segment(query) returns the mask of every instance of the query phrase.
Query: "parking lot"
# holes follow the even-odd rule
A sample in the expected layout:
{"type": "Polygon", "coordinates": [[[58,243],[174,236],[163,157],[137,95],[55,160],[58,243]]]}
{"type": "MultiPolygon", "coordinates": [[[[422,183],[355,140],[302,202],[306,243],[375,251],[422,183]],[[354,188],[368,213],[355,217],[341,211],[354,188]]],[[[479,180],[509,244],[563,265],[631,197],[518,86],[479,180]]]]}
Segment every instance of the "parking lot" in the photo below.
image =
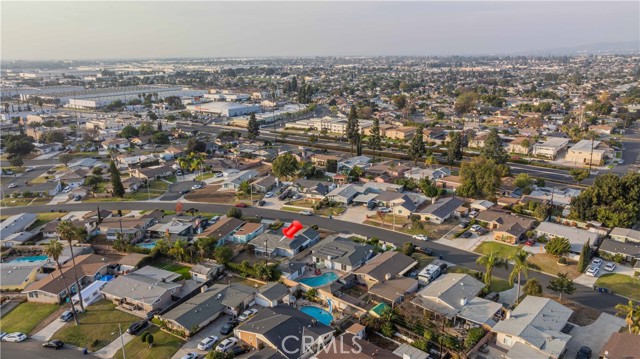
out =
{"type": "MultiPolygon", "coordinates": [[[[224,336],[220,333],[220,329],[225,323],[231,319],[231,315],[223,314],[221,316],[200,331],[183,345],[174,355],[172,358],[180,358],[185,355],[189,352],[194,352],[204,356],[209,351],[202,351],[197,349],[198,344],[206,337],[213,335],[219,337],[221,341],[224,336]]],[[[215,348],[216,343],[212,349],[215,348]]]]}

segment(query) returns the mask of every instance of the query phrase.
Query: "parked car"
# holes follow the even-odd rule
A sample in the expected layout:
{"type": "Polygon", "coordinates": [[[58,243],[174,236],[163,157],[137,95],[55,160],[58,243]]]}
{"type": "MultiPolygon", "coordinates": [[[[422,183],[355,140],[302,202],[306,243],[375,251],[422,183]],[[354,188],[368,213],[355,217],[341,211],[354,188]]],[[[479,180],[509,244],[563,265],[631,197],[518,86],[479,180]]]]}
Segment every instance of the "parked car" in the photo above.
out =
{"type": "Polygon", "coordinates": [[[68,311],[63,312],[61,316],[59,318],[60,321],[65,322],[70,321],[74,316],[73,312],[69,311],[71,310],[66,310],[68,311]]]}
{"type": "Polygon", "coordinates": [[[232,351],[234,355],[234,357],[237,356],[241,355],[249,351],[249,348],[240,345],[236,345],[232,347],[230,351],[232,351]]]}
{"type": "Polygon", "coordinates": [[[477,217],[478,213],[478,212],[474,210],[469,213],[469,217],[473,218],[477,217]]]}
{"type": "Polygon", "coordinates": [[[271,198],[273,195],[273,193],[271,192],[267,192],[264,197],[267,198],[271,198]]]}
{"type": "Polygon", "coordinates": [[[74,201],[79,201],[83,198],[79,195],[75,195],[73,198],[74,201]]]}
{"type": "Polygon", "coordinates": [[[576,355],[576,359],[590,359],[592,354],[592,352],[591,348],[586,346],[582,346],[576,355]]]}
{"type": "Polygon", "coordinates": [[[146,314],[146,318],[147,320],[151,320],[155,315],[160,313],[161,312],[157,309],[153,309],[146,314]]]}
{"type": "Polygon", "coordinates": [[[237,344],[238,340],[237,338],[231,337],[224,340],[218,344],[215,350],[218,351],[226,352],[227,351],[237,344]]]}
{"type": "Polygon", "coordinates": [[[239,203],[234,206],[240,208],[244,208],[248,207],[247,204],[243,203],[239,203]]]}
{"type": "Polygon", "coordinates": [[[468,238],[472,236],[472,232],[468,231],[465,232],[460,235],[460,237],[464,238],[468,238]]]}
{"type": "Polygon", "coordinates": [[[184,195],[190,192],[190,190],[188,189],[183,189],[178,192],[182,195],[184,195]]]}
{"type": "Polygon", "coordinates": [[[197,349],[200,350],[205,351],[210,349],[214,344],[218,342],[219,338],[214,335],[212,335],[205,338],[198,344],[197,349]]]}
{"type": "Polygon", "coordinates": [[[35,169],[31,167],[27,167],[24,172],[30,172],[34,170],[35,169]]]}
{"type": "Polygon", "coordinates": [[[415,249],[429,256],[433,256],[434,252],[433,250],[427,247],[424,247],[416,246],[415,249]]]}
{"type": "Polygon", "coordinates": [[[64,346],[64,343],[62,341],[58,340],[52,340],[42,344],[42,345],[44,348],[59,349],[64,346]]]}
{"type": "Polygon", "coordinates": [[[586,274],[586,275],[593,276],[593,277],[597,276],[597,275],[599,271],[599,267],[595,266],[591,266],[587,269],[586,274]]]}
{"type": "Polygon", "coordinates": [[[223,173],[221,172],[217,172],[219,173],[215,173],[214,176],[216,178],[218,178],[223,177],[223,173]]]}
{"type": "Polygon", "coordinates": [[[370,202],[369,204],[368,202],[367,209],[371,210],[376,209],[374,208],[378,205],[374,202],[370,202]]]}
{"type": "Polygon", "coordinates": [[[525,245],[529,246],[533,246],[536,242],[535,239],[530,239],[526,241],[525,244],[525,245]]]}
{"type": "Polygon", "coordinates": [[[3,343],[4,342],[21,342],[27,339],[27,335],[23,333],[19,332],[15,332],[7,335],[2,338],[3,343]]]}
{"type": "Polygon", "coordinates": [[[239,321],[237,320],[229,320],[228,322],[223,325],[220,329],[220,333],[224,335],[226,335],[230,334],[233,330],[239,323],[239,321]]]}
{"type": "Polygon", "coordinates": [[[481,353],[486,354],[490,353],[489,352],[488,344],[486,343],[484,344],[480,347],[478,351],[481,353]]]}
{"type": "Polygon", "coordinates": [[[310,212],[312,211],[307,210],[299,212],[300,215],[310,216],[314,213],[310,212]]]}
{"type": "Polygon", "coordinates": [[[261,200],[256,204],[259,204],[257,205],[261,207],[263,206],[267,203],[265,202],[267,201],[261,200]]]}
{"type": "Polygon", "coordinates": [[[299,194],[295,194],[292,198],[292,199],[297,200],[303,197],[299,194]]]}
{"type": "Polygon", "coordinates": [[[467,227],[469,223],[467,222],[461,222],[458,226],[463,229],[467,227]]]}
{"type": "Polygon", "coordinates": [[[16,188],[18,185],[16,183],[12,183],[8,185],[8,188],[16,188]]]}
{"type": "Polygon", "coordinates": [[[127,333],[132,335],[136,335],[140,333],[148,324],[149,323],[146,320],[140,321],[132,323],[127,330],[127,333]]]}
{"type": "Polygon", "coordinates": [[[479,231],[483,228],[479,225],[475,224],[473,225],[472,225],[470,229],[472,230],[470,231],[477,232],[479,231]]]}
{"type": "Polygon", "coordinates": [[[599,268],[603,262],[601,258],[596,257],[596,258],[593,259],[591,263],[591,266],[595,266],[599,268]]]}
{"type": "Polygon", "coordinates": [[[71,187],[70,186],[66,186],[62,191],[64,193],[69,193],[71,191],[71,187]]]}
{"type": "Polygon", "coordinates": [[[253,308],[246,310],[238,316],[238,320],[241,322],[245,321],[250,317],[256,314],[259,311],[256,309],[253,308]]]}
{"type": "Polygon", "coordinates": [[[3,331],[1,332],[0,333],[0,340],[6,336],[7,334],[8,336],[8,333],[3,331]]]}
{"type": "Polygon", "coordinates": [[[609,262],[605,265],[604,270],[611,272],[615,270],[616,266],[616,264],[612,262],[609,262]]]}
{"type": "Polygon", "coordinates": [[[201,182],[200,184],[196,184],[192,186],[192,189],[195,190],[203,188],[204,186],[201,182]]]}
{"type": "Polygon", "coordinates": [[[379,207],[378,210],[378,212],[385,213],[390,213],[391,211],[391,209],[387,207],[379,207]]]}
{"type": "Polygon", "coordinates": [[[417,240],[426,241],[428,240],[428,237],[422,234],[417,234],[419,235],[413,235],[412,238],[417,240]]]}
{"type": "Polygon", "coordinates": [[[198,359],[199,357],[198,353],[190,352],[188,353],[179,359],[198,359]]]}

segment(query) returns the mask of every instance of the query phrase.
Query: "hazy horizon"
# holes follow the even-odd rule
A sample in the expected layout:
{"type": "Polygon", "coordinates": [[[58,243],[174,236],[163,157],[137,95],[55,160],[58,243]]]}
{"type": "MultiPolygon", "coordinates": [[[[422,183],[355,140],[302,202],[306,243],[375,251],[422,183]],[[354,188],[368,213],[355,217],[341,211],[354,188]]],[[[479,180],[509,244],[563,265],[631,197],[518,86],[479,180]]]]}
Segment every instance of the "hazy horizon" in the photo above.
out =
{"type": "Polygon", "coordinates": [[[1,1],[1,60],[124,59],[236,57],[387,56],[426,56],[512,54],[603,43],[640,42],[640,2],[402,2],[13,2],[1,1]]]}

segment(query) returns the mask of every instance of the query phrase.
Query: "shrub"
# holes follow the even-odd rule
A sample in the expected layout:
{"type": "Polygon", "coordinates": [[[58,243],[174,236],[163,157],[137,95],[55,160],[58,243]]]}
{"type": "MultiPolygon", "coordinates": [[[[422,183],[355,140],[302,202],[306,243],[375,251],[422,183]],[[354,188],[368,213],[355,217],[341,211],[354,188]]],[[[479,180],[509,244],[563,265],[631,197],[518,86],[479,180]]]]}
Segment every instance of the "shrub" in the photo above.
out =
{"type": "Polygon", "coordinates": [[[149,332],[145,331],[141,336],[140,338],[141,342],[145,343],[147,338],[150,334],[149,332]]]}
{"type": "Polygon", "coordinates": [[[385,322],[381,328],[381,333],[385,336],[390,338],[393,337],[394,333],[395,333],[395,329],[392,323],[390,322],[385,322]]]}
{"type": "Polygon", "coordinates": [[[481,328],[473,328],[471,329],[470,329],[464,342],[465,347],[468,349],[472,348],[474,346],[484,337],[485,333],[483,329],[481,328]]]}
{"type": "Polygon", "coordinates": [[[547,253],[557,256],[561,256],[569,252],[571,247],[569,240],[565,238],[561,237],[555,237],[549,241],[545,247],[547,253]]]}
{"type": "Polygon", "coordinates": [[[567,259],[565,257],[561,257],[558,259],[558,263],[561,264],[567,264],[567,259]]]}

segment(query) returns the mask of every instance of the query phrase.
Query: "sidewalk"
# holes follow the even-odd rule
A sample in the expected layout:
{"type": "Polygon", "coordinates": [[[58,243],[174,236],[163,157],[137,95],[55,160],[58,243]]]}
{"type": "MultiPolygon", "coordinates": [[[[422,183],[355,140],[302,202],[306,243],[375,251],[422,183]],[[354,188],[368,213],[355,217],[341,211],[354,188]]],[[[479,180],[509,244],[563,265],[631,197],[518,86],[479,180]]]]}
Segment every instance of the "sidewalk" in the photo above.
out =
{"type": "Polygon", "coordinates": [[[63,327],[67,323],[56,319],[44,328],[35,334],[30,337],[34,339],[40,341],[47,341],[51,339],[55,333],[63,327]]]}
{"type": "Polygon", "coordinates": [[[123,340],[125,345],[135,338],[136,336],[125,333],[122,336],[117,338],[112,342],[103,348],[93,353],[95,355],[102,358],[107,359],[113,358],[117,351],[122,349],[122,345],[123,340]]]}

